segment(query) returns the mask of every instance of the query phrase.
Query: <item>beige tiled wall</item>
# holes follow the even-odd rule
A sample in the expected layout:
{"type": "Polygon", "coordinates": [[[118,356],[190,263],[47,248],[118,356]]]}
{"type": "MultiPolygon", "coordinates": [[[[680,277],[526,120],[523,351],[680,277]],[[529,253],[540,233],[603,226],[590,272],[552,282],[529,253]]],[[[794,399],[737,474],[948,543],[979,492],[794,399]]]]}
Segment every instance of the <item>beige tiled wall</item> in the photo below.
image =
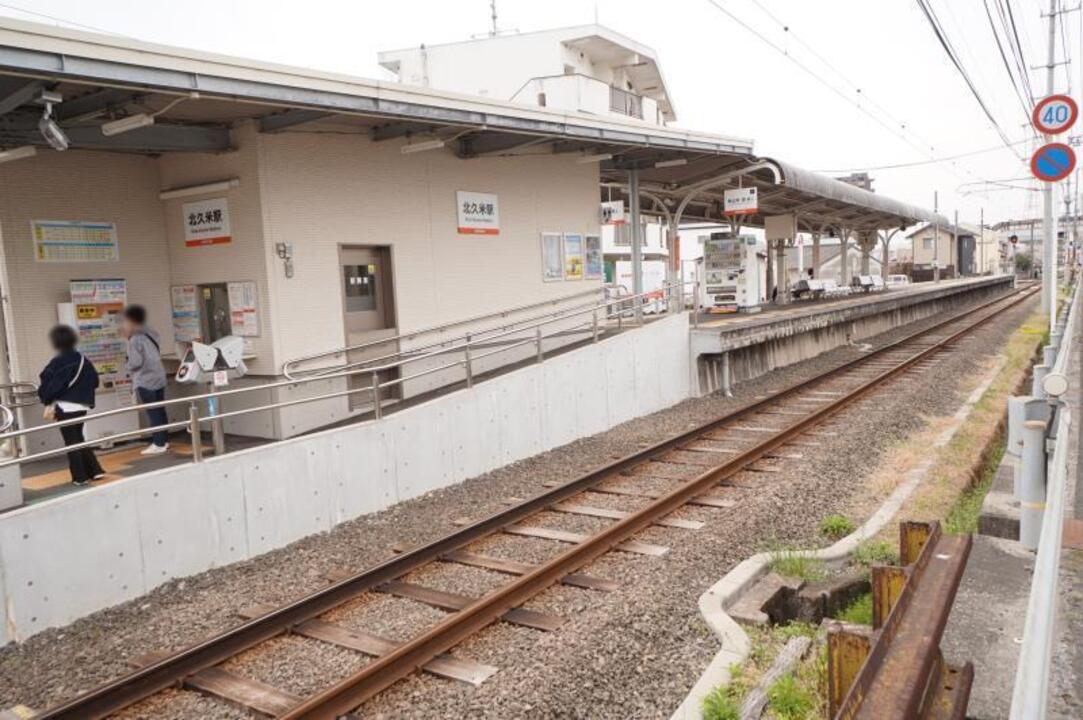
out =
{"type": "Polygon", "coordinates": [[[249,362],[249,371],[254,374],[275,375],[280,365],[274,358],[272,304],[268,289],[267,274],[273,249],[266,246],[261,201],[259,162],[259,135],[252,126],[242,126],[233,132],[234,152],[216,155],[196,154],[174,154],[163,156],[160,161],[161,183],[164,188],[184,187],[236,178],[241,185],[226,192],[156,202],[164,214],[167,235],[172,284],[201,284],[234,281],[256,281],[259,293],[260,336],[249,338],[255,359],[249,362]],[[225,196],[229,202],[232,238],[231,244],[187,248],[184,241],[183,205],[188,201],[225,196]]]}
{"type": "Polygon", "coordinates": [[[269,275],[278,332],[276,348],[280,360],[343,344],[338,261],[339,244],[392,246],[399,329],[410,330],[517,305],[568,295],[600,282],[542,282],[539,233],[543,231],[598,232],[598,169],[593,165],[576,163],[573,157],[557,155],[459,160],[445,150],[402,155],[397,141],[371,142],[364,136],[286,133],[262,136],[263,210],[268,244],[294,242],[296,275],[288,280],[278,267],[269,275]],[[496,237],[457,235],[455,192],[461,190],[498,193],[502,234],[496,237]]]}
{"type": "MultiPolygon", "coordinates": [[[[338,254],[340,244],[391,246],[398,328],[406,331],[572,294],[599,285],[600,281],[542,282],[540,232],[598,232],[598,166],[576,162],[573,156],[541,154],[526,157],[459,160],[446,150],[403,155],[398,141],[372,142],[367,136],[301,132],[261,135],[249,124],[234,129],[235,152],[216,155],[175,154],[152,158],[114,153],[40,151],[36,158],[0,165],[0,225],[16,376],[34,378],[50,355],[43,333],[56,321],[55,304],[69,300],[68,281],[79,278],[125,278],[131,301],[147,305],[152,323],[162,331],[164,352],[173,350],[169,286],[254,279],[259,289],[261,335],[250,340],[255,357],[248,365],[253,377],[275,376],[287,359],[344,345],[338,254]],[[30,219],[116,221],[120,243],[119,262],[48,264],[33,262],[30,219]],[[229,199],[233,240],[229,245],[187,248],[183,236],[183,199],[159,200],[159,190],[218,181],[237,177],[240,185],[221,194],[229,199]],[[457,234],[456,190],[498,193],[501,225],[500,236],[469,236],[457,234]],[[295,275],[287,279],[274,247],[280,241],[294,244],[295,275]]],[[[306,418],[277,420],[282,425],[320,426],[320,417],[345,414],[345,401],[294,410],[306,418]]]]}
{"type": "MultiPolygon", "coordinates": [[[[56,152],[42,149],[35,158],[0,165],[0,227],[2,231],[6,286],[2,289],[9,308],[9,335],[15,343],[13,375],[22,378],[34,378],[51,355],[44,334],[57,321],[56,303],[70,302],[69,280],[85,278],[126,278],[129,301],[146,305],[152,322],[164,332],[170,327],[169,285],[170,269],[159,191],[158,160],[141,156],[77,151],[56,152]],[[119,261],[86,263],[43,263],[34,261],[31,225],[33,219],[115,221],[119,243],[119,261]]],[[[171,338],[167,337],[165,351],[172,348],[171,338]]]]}

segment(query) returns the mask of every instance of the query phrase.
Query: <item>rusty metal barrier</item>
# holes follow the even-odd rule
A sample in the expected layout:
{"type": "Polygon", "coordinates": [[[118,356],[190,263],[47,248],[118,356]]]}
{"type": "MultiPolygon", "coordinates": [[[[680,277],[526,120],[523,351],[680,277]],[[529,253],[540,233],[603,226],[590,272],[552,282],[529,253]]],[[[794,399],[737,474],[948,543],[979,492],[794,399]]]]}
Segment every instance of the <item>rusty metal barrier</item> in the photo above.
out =
{"type": "Polygon", "coordinates": [[[832,622],[828,629],[828,696],[830,716],[838,719],[905,720],[920,718],[965,719],[973,678],[973,665],[968,662],[959,667],[946,664],[939,646],[972,545],[971,535],[951,536],[943,534],[938,523],[905,522],[900,524],[900,566],[874,566],[871,577],[873,616],[872,627],[832,622]]]}

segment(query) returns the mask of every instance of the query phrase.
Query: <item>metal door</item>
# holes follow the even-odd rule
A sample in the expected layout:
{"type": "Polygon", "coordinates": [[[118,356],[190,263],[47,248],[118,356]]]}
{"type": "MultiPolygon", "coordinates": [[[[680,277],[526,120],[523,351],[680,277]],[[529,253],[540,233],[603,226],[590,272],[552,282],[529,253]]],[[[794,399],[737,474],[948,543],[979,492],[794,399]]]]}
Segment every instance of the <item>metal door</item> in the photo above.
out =
{"type": "MultiPolygon", "coordinates": [[[[346,346],[354,347],[397,335],[390,251],[389,247],[355,246],[340,246],[340,266],[346,346]]],[[[347,351],[347,360],[350,364],[367,362],[381,365],[387,363],[376,359],[396,353],[397,343],[387,342],[347,351]]],[[[350,395],[350,409],[358,409],[371,407],[372,393],[360,392],[350,395]]],[[[368,372],[350,376],[349,386],[352,389],[372,386],[372,375],[368,372]]],[[[398,385],[390,389],[381,391],[381,398],[398,397],[398,385]]],[[[381,372],[379,382],[384,383],[398,376],[393,372],[381,372]]]]}

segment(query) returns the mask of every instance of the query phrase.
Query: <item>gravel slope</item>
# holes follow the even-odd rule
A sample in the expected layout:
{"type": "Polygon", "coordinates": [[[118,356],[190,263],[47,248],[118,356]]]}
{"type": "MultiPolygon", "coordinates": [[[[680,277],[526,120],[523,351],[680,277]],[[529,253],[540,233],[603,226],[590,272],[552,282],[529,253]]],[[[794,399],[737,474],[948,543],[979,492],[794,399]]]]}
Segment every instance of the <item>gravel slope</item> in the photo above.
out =
{"type": "MultiPolygon", "coordinates": [[[[677,516],[707,521],[702,531],[651,527],[637,538],[671,548],[662,559],[612,552],[583,571],[619,581],[622,589],[610,594],[556,585],[526,607],[564,615],[568,621],[558,632],[544,633],[502,622],[469,640],[452,654],[497,666],[501,670],[478,688],[421,674],[391,689],[366,706],[365,716],[404,718],[472,717],[648,718],[668,716],[718,647],[695,608],[698,594],[743,558],[772,545],[815,542],[818,521],[829,513],[853,511],[851,499],[884,448],[921,425],[921,416],[951,412],[959,404],[958,380],[993,353],[1038,302],[1034,298],[989,324],[931,369],[912,377],[834,422],[838,435],[821,438],[819,448],[801,448],[802,460],[778,461],[779,473],[757,473],[754,484],[720,491],[738,502],[732,509],[683,508],[677,516]]],[[[328,571],[339,568],[359,569],[388,556],[394,544],[416,544],[448,531],[458,517],[476,517],[498,509],[508,497],[539,493],[545,480],[565,481],[614,457],[620,456],[861,355],[859,349],[846,347],[742,385],[734,398],[714,396],[693,400],[351,523],[260,557],[163,586],[144,597],[37,636],[23,645],[0,648],[0,708],[19,702],[41,708],[126,672],[130,659],[150,651],[177,649],[236,623],[235,611],[254,602],[280,603],[321,586],[328,571]]],[[[329,646],[308,651],[292,638],[283,638],[230,661],[232,669],[298,693],[310,692],[365,664],[366,659],[329,646]]],[[[372,595],[338,610],[331,619],[401,640],[444,616],[440,611],[386,595],[372,595]]],[[[191,692],[173,691],[129,711],[124,717],[246,717],[235,707],[191,692]]],[[[475,594],[505,579],[494,573],[454,565],[423,569],[407,579],[455,592],[475,594]]],[[[502,536],[473,545],[472,550],[533,563],[568,546],[536,539],[502,536]]],[[[605,521],[547,512],[550,526],[585,531],[605,521]]],[[[627,509],[634,506],[615,496],[591,494],[591,504],[627,509]]],[[[937,320],[930,319],[874,338],[875,347],[937,320]]]]}

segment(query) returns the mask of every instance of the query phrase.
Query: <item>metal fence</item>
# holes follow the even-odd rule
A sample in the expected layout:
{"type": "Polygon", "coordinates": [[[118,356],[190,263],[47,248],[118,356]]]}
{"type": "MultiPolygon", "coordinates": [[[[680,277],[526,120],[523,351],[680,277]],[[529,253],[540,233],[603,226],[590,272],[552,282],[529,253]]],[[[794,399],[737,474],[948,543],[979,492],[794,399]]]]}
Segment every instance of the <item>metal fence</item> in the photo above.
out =
{"type": "MultiPolygon", "coordinates": [[[[187,430],[193,438],[193,462],[201,462],[203,455],[201,433],[204,426],[218,427],[226,419],[321,401],[363,395],[370,399],[372,415],[379,420],[387,409],[389,392],[412,380],[451,370],[460,370],[462,375],[458,382],[470,387],[475,383],[475,366],[486,358],[533,346],[533,359],[540,363],[546,356],[545,341],[578,329],[585,338],[598,343],[603,333],[628,323],[642,323],[644,306],[653,302],[661,309],[679,307],[682,285],[673,283],[658,290],[611,300],[604,300],[493,332],[484,333],[480,338],[468,332],[430,349],[397,357],[394,361],[360,367],[348,362],[345,368],[324,368],[307,376],[149,403],[143,403],[92,414],[86,417],[12,430],[10,421],[5,432],[0,432],[0,445],[14,447],[20,439],[39,433],[110,417],[140,413],[153,408],[188,407],[185,419],[118,433],[72,445],[13,457],[0,461],[0,468],[45,459],[83,448],[95,448],[144,437],[159,431],[187,430]],[[346,380],[356,378],[369,380],[362,386],[224,412],[212,412],[210,408],[220,407],[221,400],[279,388],[296,388],[307,383],[339,378],[346,380]],[[424,363],[424,369],[414,372],[407,371],[414,363],[424,363]]],[[[0,420],[14,420],[13,406],[1,405],[0,420]]]]}
{"type": "Polygon", "coordinates": [[[1069,463],[1073,423],[1070,410],[1062,398],[1078,379],[1069,377],[1077,337],[1080,291],[1077,285],[1054,327],[1041,365],[1035,368],[1034,395],[1049,403],[1048,420],[1022,419],[1020,470],[1021,519],[1020,539],[1024,546],[1036,547],[1036,556],[1010,710],[1010,720],[1040,720],[1046,716],[1057,620],[1058,588],[1063,526],[1069,477],[1069,463]]]}

